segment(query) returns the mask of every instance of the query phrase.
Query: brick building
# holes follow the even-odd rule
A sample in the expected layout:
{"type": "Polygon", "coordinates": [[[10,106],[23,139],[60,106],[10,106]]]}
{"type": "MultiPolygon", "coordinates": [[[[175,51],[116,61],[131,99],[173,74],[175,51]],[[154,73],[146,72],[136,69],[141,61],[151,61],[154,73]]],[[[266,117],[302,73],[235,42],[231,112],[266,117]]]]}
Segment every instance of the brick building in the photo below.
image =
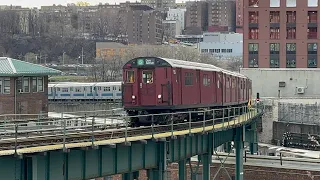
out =
{"type": "Polygon", "coordinates": [[[243,0],[244,10],[243,15],[244,42],[243,67],[248,68],[315,68],[319,67],[319,54],[320,52],[318,46],[320,34],[318,30],[319,18],[319,11],[318,0],[262,0],[243,0]]]}
{"type": "Polygon", "coordinates": [[[236,32],[239,33],[243,33],[243,0],[236,0],[236,32]]]}
{"type": "Polygon", "coordinates": [[[53,69],[34,64],[29,63],[22,61],[4,57],[0,57],[0,114],[31,114],[48,113],[48,99],[47,95],[48,91],[48,75],[56,75],[61,73],[60,71],[53,69]]]}
{"type": "Polygon", "coordinates": [[[233,32],[235,31],[236,19],[236,7],[235,0],[215,0],[213,1],[208,1],[208,31],[211,32],[233,32]]]}
{"type": "Polygon", "coordinates": [[[187,1],[186,4],[187,9],[185,14],[186,18],[185,30],[185,34],[193,35],[202,34],[203,31],[207,31],[208,25],[208,3],[203,1],[187,1]]]}
{"type": "Polygon", "coordinates": [[[144,4],[150,5],[152,7],[156,9],[165,9],[174,8],[176,5],[176,0],[141,0],[141,3],[144,4]]]}
{"type": "Polygon", "coordinates": [[[160,11],[155,10],[149,6],[145,5],[130,5],[128,9],[127,10],[127,27],[128,43],[131,44],[161,44],[162,42],[163,29],[162,22],[162,15],[160,11]]]}

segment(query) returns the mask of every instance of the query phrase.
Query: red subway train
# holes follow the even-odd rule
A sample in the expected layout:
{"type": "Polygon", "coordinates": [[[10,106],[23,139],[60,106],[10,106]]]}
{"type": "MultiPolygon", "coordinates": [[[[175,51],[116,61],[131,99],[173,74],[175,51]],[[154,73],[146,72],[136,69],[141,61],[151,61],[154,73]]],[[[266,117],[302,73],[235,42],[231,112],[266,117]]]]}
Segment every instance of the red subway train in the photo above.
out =
{"type": "MultiPolygon", "coordinates": [[[[221,109],[225,107],[233,107],[246,105],[251,95],[252,89],[251,80],[239,73],[233,72],[208,64],[156,57],[138,57],[127,62],[123,68],[123,84],[122,93],[123,105],[126,112],[130,116],[178,112],[189,111],[194,111],[216,109],[221,109]]],[[[137,126],[151,123],[150,117],[143,117],[131,118],[131,123],[137,126]]],[[[162,121],[166,121],[166,117],[157,116],[157,118],[152,118],[152,122],[155,123],[162,121]]],[[[179,117],[175,120],[180,121],[187,117],[179,117]]]]}

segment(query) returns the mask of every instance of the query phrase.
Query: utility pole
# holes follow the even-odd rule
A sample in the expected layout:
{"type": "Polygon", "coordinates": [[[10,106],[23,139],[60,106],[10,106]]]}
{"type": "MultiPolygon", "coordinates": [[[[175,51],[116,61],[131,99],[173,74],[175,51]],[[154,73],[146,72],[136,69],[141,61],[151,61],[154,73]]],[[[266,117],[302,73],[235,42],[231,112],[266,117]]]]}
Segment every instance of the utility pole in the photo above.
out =
{"type": "Polygon", "coordinates": [[[83,64],[83,59],[84,55],[83,46],[82,48],[81,58],[82,60],[82,66],[83,64]]]}
{"type": "Polygon", "coordinates": [[[63,62],[63,66],[64,64],[64,56],[65,52],[63,52],[62,60],[63,62]]]}

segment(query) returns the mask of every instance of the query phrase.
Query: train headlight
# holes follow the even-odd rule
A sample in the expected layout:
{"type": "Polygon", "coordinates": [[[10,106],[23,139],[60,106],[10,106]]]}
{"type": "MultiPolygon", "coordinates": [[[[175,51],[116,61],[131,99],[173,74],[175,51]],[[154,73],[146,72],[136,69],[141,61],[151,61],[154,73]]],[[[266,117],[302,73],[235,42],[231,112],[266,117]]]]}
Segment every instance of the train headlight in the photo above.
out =
{"type": "Polygon", "coordinates": [[[135,99],[135,97],[136,96],[132,95],[132,99],[135,99]]]}
{"type": "Polygon", "coordinates": [[[161,99],[162,97],[162,95],[160,93],[158,96],[158,99],[161,99]]]}

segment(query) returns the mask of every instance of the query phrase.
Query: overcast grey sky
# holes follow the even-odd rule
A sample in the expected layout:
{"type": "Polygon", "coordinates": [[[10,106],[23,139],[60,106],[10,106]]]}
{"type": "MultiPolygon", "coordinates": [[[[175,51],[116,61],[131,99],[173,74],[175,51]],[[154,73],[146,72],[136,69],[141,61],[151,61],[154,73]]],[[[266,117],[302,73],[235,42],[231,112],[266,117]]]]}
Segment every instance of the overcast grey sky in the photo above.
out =
{"type": "MultiPolygon", "coordinates": [[[[68,3],[75,3],[79,1],[85,1],[93,5],[100,3],[98,2],[105,3],[116,3],[129,1],[134,2],[137,0],[0,0],[0,5],[20,5],[24,7],[38,7],[48,5],[56,4],[56,5],[60,4],[65,5],[68,3]]],[[[177,2],[182,2],[182,0],[177,0],[177,2]]],[[[188,0],[183,0],[186,1],[190,1],[188,0]]],[[[140,2],[140,0],[137,1],[140,2]]]]}

